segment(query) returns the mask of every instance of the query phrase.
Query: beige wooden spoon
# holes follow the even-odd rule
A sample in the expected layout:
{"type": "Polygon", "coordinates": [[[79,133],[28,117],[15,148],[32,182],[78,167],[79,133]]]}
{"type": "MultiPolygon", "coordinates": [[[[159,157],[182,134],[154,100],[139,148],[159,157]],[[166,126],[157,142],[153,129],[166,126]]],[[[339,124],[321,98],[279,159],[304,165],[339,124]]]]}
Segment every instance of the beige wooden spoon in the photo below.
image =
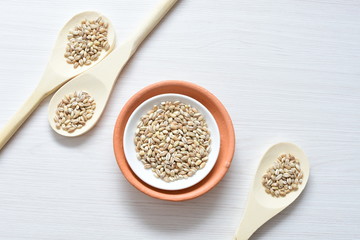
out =
{"type": "Polygon", "coordinates": [[[103,61],[87,72],[71,80],[57,91],[52,98],[49,104],[48,117],[49,122],[54,131],[61,135],[71,137],[82,135],[94,127],[102,114],[113,88],[119,74],[123,68],[142,42],[178,0],[163,0],[159,4],[148,18],[127,41],[118,47],[115,48],[103,61]],[[70,133],[61,129],[57,129],[54,120],[56,110],[58,105],[64,96],[74,92],[75,91],[85,91],[92,97],[93,97],[96,103],[96,108],[92,117],[81,129],[76,129],[74,132],[70,133]]]}
{"type": "Polygon", "coordinates": [[[37,107],[47,96],[56,90],[69,80],[92,67],[110,53],[114,47],[115,41],[115,31],[110,21],[105,17],[99,13],[90,11],[86,11],[76,15],[67,22],[58,35],[57,41],[56,42],[49,61],[44,73],[38,85],[32,94],[15,114],[0,131],[0,150],[37,107]],[[68,41],[67,37],[69,30],[73,29],[76,25],[80,24],[82,20],[87,19],[91,20],[96,19],[101,16],[109,25],[108,28],[108,42],[110,46],[110,49],[100,55],[97,61],[87,66],[85,65],[74,69],[72,64],[68,64],[64,56],[66,45],[68,41]]]}
{"type": "Polygon", "coordinates": [[[310,169],[308,160],[303,151],[297,146],[291,143],[280,143],[271,147],[264,155],[261,161],[255,176],[255,179],[250,193],[245,211],[241,222],[234,237],[235,240],[239,240],[248,239],[260,226],[291,204],[301,193],[304,189],[307,183],[309,177],[310,169]],[[303,183],[299,185],[298,190],[290,193],[283,197],[276,198],[266,193],[264,188],[262,185],[262,176],[264,175],[268,168],[272,166],[274,161],[282,154],[287,154],[290,153],[299,159],[301,169],[303,172],[303,183]]]}

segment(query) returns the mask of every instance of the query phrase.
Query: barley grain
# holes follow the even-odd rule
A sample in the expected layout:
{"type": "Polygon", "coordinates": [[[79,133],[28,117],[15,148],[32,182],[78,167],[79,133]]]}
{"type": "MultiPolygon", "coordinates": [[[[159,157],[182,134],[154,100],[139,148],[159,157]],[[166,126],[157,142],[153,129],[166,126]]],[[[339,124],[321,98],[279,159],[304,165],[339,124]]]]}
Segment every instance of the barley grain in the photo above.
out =
{"type": "Polygon", "coordinates": [[[292,191],[296,191],[301,183],[303,182],[303,173],[301,170],[299,160],[294,157],[293,155],[289,154],[281,154],[276,161],[272,167],[267,170],[263,177],[262,183],[265,188],[265,192],[272,195],[272,196],[279,197],[279,196],[283,197],[292,191]]]}
{"type": "Polygon", "coordinates": [[[58,105],[56,110],[54,119],[55,125],[57,129],[61,129],[70,133],[74,132],[77,129],[81,129],[85,124],[85,122],[93,116],[93,111],[96,107],[96,103],[93,102],[87,106],[84,106],[84,101],[90,99],[90,95],[84,91],[76,92],[76,91],[72,94],[64,96],[60,103],[58,105]]]}
{"type": "MultiPolygon", "coordinates": [[[[171,102],[167,101],[155,106],[143,116],[142,116],[135,132],[134,142],[136,151],[140,160],[145,160],[150,154],[153,158],[154,162],[150,164],[151,169],[162,169],[161,174],[157,173],[158,177],[166,182],[169,182],[187,178],[192,176],[200,169],[205,168],[210,150],[210,142],[211,144],[210,132],[207,127],[207,124],[201,113],[194,108],[179,101],[171,102]]],[[[149,164],[145,166],[149,168],[149,164]]]]}
{"type": "Polygon", "coordinates": [[[73,65],[74,68],[90,65],[92,61],[96,61],[101,54],[102,50],[107,51],[111,48],[107,40],[108,30],[108,24],[103,21],[101,17],[100,17],[95,20],[83,20],[80,25],[75,26],[72,30],[70,30],[68,36],[67,34],[68,41],[67,45],[65,49],[64,57],[66,58],[66,62],[73,65]]]}

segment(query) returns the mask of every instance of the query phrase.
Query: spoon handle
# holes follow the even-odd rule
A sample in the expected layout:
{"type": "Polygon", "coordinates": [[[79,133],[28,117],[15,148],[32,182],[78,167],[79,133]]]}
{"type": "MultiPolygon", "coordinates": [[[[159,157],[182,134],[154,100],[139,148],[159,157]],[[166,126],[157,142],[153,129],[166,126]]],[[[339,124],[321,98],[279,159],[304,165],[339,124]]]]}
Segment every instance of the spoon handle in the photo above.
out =
{"type": "Polygon", "coordinates": [[[143,22],[135,31],[124,43],[117,47],[105,58],[100,63],[95,66],[90,70],[88,72],[99,79],[109,87],[110,91],[114,85],[119,74],[128,61],[136,51],[140,45],[155,27],[174,5],[178,0],[162,0],[149,15],[143,22]],[[114,63],[117,63],[115,68],[114,63]]]}
{"type": "Polygon", "coordinates": [[[43,88],[37,87],[31,95],[15,114],[5,125],[0,131],[0,151],[2,148],[14,134],[18,129],[26,120],[37,107],[41,102],[47,95],[46,91],[43,90],[43,88]]]}
{"type": "Polygon", "coordinates": [[[142,25],[137,29],[132,37],[133,41],[133,45],[131,54],[132,56],[143,41],[161,20],[173,6],[177,1],[178,0],[162,0],[144,22],[144,24],[142,25]]]}
{"type": "Polygon", "coordinates": [[[259,204],[256,200],[253,193],[251,193],[247,203],[243,217],[237,230],[235,234],[234,240],[244,240],[249,239],[254,232],[261,226],[279,212],[278,208],[277,210],[267,208],[259,204]]]}

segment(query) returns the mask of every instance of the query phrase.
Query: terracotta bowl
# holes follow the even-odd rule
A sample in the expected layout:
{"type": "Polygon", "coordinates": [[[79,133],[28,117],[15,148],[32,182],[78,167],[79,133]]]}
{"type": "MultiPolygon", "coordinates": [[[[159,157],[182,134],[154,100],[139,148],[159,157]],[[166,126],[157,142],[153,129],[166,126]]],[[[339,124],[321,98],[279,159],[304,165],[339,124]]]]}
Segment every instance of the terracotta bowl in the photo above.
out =
{"type": "Polygon", "coordinates": [[[152,197],[165,200],[174,201],[182,201],[192,199],[201,196],[210,190],[223,178],[231,164],[235,148],[235,136],[232,122],[228,113],[223,105],[215,96],[205,89],[199,86],[189,82],[170,80],[156,83],[146,87],[138,92],[130,98],[121,111],[117,119],[114,131],[113,140],[115,156],[118,164],[125,177],[135,188],[152,197]],[[205,106],[211,113],[215,119],[219,128],[220,134],[220,149],[217,161],[209,174],[200,182],[188,188],[174,191],[170,190],[162,190],[151,186],[142,181],[131,169],[125,157],[123,146],[123,140],[124,130],[128,120],[134,110],[143,102],[152,97],[167,93],[174,93],[186,95],[197,100],[205,106]]]}

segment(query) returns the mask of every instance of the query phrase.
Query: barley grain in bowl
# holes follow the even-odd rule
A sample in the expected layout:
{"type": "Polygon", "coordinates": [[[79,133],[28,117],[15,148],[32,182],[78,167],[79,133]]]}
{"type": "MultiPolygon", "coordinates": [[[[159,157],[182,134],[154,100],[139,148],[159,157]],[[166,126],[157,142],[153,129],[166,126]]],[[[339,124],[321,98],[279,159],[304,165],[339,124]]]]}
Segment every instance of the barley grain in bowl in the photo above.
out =
{"type": "Polygon", "coordinates": [[[137,159],[143,163],[145,169],[150,169],[154,172],[154,176],[168,182],[184,179],[191,177],[200,169],[204,168],[208,159],[208,155],[211,150],[210,146],[211,142],[210,133],[206,121],[201,113],[195,108],[189,105],[179,101],[165,101],[155,106],[141,117],[136,129],[134,141],[137,154],[137,159]]]}
{"type": "Polygon", "coordinates": [[[162,94],[149,99],[140,105],[133,113],[130,117],[125,129],[124,138],[124,149],[125,155],[130,166],[137,176],[145,182],[154,187],[166,190],[177,190],[187,188],[201,181],[211,170],[217,160],[220,144],[220,139],[218,127],[215,120],[209,111],[200,103],[194,99],[181,94],[162,94]]]}

